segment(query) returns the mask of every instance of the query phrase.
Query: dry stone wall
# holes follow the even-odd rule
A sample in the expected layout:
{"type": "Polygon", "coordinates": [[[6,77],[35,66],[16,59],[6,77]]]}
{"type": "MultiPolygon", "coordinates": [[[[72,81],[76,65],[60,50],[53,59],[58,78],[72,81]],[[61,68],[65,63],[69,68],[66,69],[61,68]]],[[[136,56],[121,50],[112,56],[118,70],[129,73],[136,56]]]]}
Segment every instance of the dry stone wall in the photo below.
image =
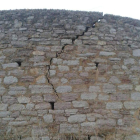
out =
{"type": "Polygon", "coordinates": [[[66,139],[107,140],[139,140],[140,138],[140,75],[140,21],[128,18],[110,15],[103,15],[102,13],[94,12],[66,11],[64,10],[17,10],[13,11],[0,11],[0,140],[35,140],[66,139]]]}

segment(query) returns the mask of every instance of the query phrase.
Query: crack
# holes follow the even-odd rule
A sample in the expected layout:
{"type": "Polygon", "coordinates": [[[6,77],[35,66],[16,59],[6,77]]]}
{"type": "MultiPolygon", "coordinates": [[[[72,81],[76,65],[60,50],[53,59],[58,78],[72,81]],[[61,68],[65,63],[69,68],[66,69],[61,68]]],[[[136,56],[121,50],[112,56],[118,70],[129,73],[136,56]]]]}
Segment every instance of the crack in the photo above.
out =
{"type": "MultiPolygon", "coordinates": [[[[50,81],[50,77],[49,79],[50,75],[50,67],[52,64],[52,62],[53,58],[58,58],[64,51],[66,45],[70,45],[69,44],[64,44],[62,47],[61,51],[57,53],[56,52],[56,57],[54,57],[50,59],[50,64],[46,66],[48,66],[48,72],[46,76],[47,79],[49,84],[51,85],[54,92],[58,99],[58,100],[62,101],[59,96],[54,86],[50,81]]],[[[75,40],[79,38],[80,36],[84,36],[85,33],[88,32],[88,29],[91,28],[95,28],[96,24],[96,23],[100,22],[101,19],[102,19],[104,18],[99,18],[96,22],[93,23],[91,27],[90,27],[89,26],[85,28],[85,32],[84,30],[81,35],[76,35],[76,37],[74,38],[72,38],[72,44],[71,45],[74,45],[75,40]]],[[[98,68],[98,63],[97,66],[98,68]]],[[[90,137],[89,138],[90,140],[90,137]]]]}

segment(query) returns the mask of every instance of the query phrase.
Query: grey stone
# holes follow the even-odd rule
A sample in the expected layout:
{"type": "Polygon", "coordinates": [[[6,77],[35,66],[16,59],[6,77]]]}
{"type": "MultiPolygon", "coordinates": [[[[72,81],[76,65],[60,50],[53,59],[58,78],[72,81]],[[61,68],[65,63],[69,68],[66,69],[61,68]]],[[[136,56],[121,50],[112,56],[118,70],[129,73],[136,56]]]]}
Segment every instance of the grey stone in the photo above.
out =
{"type": "Polygon", "coordinates": [[[108,93],[116,93],[116,86],[112,85],[114,84],[107,84],[109,83],[103,85],[103,92],[108,93]]]}
{"type": "Polygon", "coordinates": [[[53,121],[53,116],[50,114],[47,115],[47,114],[43,116],[44,121],[47,123],[52,123],[53,121]]]}
{"type": "Polygon", "coordinates": [[[124,105],[120,102],[108,102],[106,105],[106,109],[121,109],[123,106],[124,105]]]}
{"type": "Polygon", "coordinates": [[[26,88],[22,86],[10,86],[8,94],[11,95],[22,95],[26,93],[26,88]]]}
{"type": "Polygon", "coordinates": [[[131,93],[131,99],[134,100],[140,100],[140,92],[133,92],[135,93],[131,93]]]}
{"type": "Polygon", "coordinates": [[[140,57],[140,49],[136,49],[134,50],[133,51],[133,56],[140,57]]]}
{"type": "Polygon", "coordinates": [[[115,76],[112,76],[109,80],[109,82],[113,83],[114,84],[118,84],[122,82],[115,76]]]}
{"type": "Polygon", "coordinates": [[[124,65],[133,64],[135,64],[135,60],[132,58],[127,58],[129,59],[124,59],[124,65]]]}
{"type": "Polygon", "coordinates": [[[0,111],[6,111],[8,106],[8,104],[0,104],[0,111]]]}
{"type": "Polygon", "coordinates": [[[21,104],[14,104],[10,106],[9,105],[9,110],[12,111],[20,111],[25,109],[25,106],[21,104]]]}
{"type": "Polygon", "coordinates": [[[124,105],[126,109],[136,109],[140,108],[140,102],[138,101],[132,102],[134,101],[128,101],[124,102],[124,105]]]}
{"type": "Polygon", "coordinates": [[[84,93],[86,94],[81,94],[81,99],[86,100],[95,100],[97,96],[97,94],[95,93],[84,93]]]}
{"type": "Polygon", "coordinates": [[[18,98],[18,102],[21,103],[29,103],[30,102],[30,98],[29,97],[21,96],[19,97],[18,98]]]}
{"type": "Polygon", "coordinates": [[[113,52],[106,52],[102,51],[98,54],[101,56],[111,56],[116,54],[113,52]]]}
{"type": "Polygon", "coordinates": [[[69,133],[68,134],[74,133],[78,133],[79,131],[79,129],[78,124],[62,124],[61,122],[60,127],[60,133],[67,133],[65,134],[69,133]]]}
{"type": "Polygon", "coordinates": [[[69,71],[69,67],[67,66],[63,66],[59,65],[58,67],[59,71],[64,72],[65,71],[69,71]]]}
{"type": "Polygon", "coordinates": [[[89,92],[94,92],[92,93],[96,92],[94,93],[98,92],[101,92],[100,86],[90,86],[89,88],[89,92]]]}
{"type": "Polygon", "coordinates": [[[0,118],[8,117],[11,113],[12,112],[6,111],[0,111],[0,118]]]}
{"type": "Polygon", "coordinates": [[[79,60],[65,60],[64,59],[63,64],[70,65],[70,66],[73,65],[79,65],[79,60]]]}
{"type": "Polygon", "coordinates": [[[13,122],[9,122],[9,125],[12,126],[23,126],[28,125],[28,122],[26,121],[17,121],[13,122]]]}
{"type": "Polygon", "coordinates": [[[1,86],[0,89],[0,95],[3,95],[6,91],[6,89],[5,88],[1,86]]]}
{"type": "Polygon", "coordinates": [[[61,45],[72,44],[72,40],[70,39],[62,39],[61,41],[61,45]]]}
{"type": "Polygon", "coordinates": [[[89,106],[90,105],[86,102],[88,101],[72,101],[74,107],[81,107],[88,108],[89,106]]]}
{"type": "Polygon", "coordinates": [[[53,93],[53,91],[52,86],[48,85],[31,85],[30,84],[29,89],[31,89],[31,93],[33,94],[44,93],[53,93]]]}
{"type": "Polygon", "coordinates": [[[132,90],[133,89],[133,85],[127,84],[123,84],[118,86],[119,90],[132,90]]]}
{"type": "Polygon", "coordinates": [[[114,119],[98,119],[96,122],[97,125],[101,126],[105,125],[110,126],[115,126],[116,124],[116,120],[114,119]]]}
{"type": "Polygon", "coordinates": [[[85,121],[86,117],[86,115],[84,114],[75,114],[77,115],[73,115],[68,118],[68,122],[71,123],[80,123],[85,121]]]}
{"type": "Polygon", "coordinates": [[[18,64],[16,63],[9,63],[5,64],[2,64],[3,69],[10,68],[14,68],[18,67],[18,64]]]}
{"type": "Polygon", "coordinates": [[[72,87],[70,86],[58,86],[56,89],[57,93],[64,93],[71,92],[72,91],[72,87]]]}
{"type": "Polygon", "coordinates": [[[18,79],[16,77],[12,76],[8,76],[4,78],[4,83],[7,84],[11,84],[19,82],[18,81],[18,79]]]}

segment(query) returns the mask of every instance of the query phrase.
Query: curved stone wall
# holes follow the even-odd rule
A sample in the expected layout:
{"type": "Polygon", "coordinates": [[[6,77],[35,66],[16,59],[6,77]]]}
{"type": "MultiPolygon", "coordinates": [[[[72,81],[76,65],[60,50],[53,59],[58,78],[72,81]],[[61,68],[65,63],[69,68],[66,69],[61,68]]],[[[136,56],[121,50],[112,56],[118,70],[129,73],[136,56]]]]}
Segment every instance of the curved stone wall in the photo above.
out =
{"type": "Polygon", "coordinates": [[[15,10],[11,11],[0,11],[0,103],[0,140],[9,140],[13,139],[26,140],[72,139],[101,140],[124,140],[140,139],[140,111],[140,57],[140,21],[128,18],[110,15],[103,15],[102,13],[94,12],[71,11],[59,10],[15,10]]]}

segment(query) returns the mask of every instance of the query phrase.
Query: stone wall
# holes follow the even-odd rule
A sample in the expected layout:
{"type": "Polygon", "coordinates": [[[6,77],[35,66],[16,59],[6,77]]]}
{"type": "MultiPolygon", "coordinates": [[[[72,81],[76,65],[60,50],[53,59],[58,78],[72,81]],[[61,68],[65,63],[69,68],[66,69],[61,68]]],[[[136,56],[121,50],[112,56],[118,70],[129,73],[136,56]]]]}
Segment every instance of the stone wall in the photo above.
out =
{"type": "Polygon", "coordinates": [[[74,139],[98,140],[140,140],[140,77],[140,21],[128,18],[110,15],[103,15],[102,13],[58,10],[17,10],[13,11],[0,11],[0,140],[37,140],[74,139]]]}

